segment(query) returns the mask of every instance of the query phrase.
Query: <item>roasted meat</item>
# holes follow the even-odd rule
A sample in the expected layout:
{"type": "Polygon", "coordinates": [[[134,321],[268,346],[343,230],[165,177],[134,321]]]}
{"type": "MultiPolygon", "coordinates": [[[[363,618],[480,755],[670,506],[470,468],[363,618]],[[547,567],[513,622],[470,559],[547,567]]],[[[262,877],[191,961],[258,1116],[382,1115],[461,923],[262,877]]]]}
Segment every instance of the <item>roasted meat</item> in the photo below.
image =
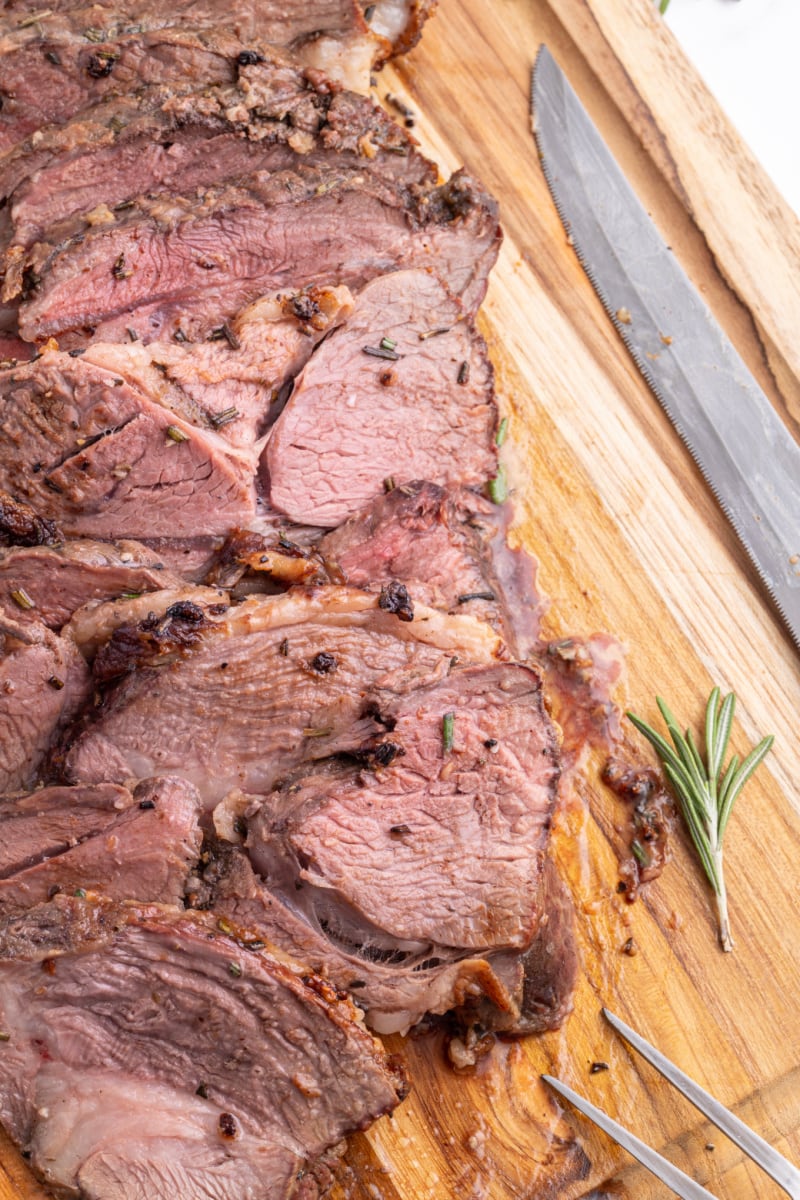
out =
{"type": "Polygon", "coordinates": [[[358,1011],[328,984],[252,939],[221,931],[217,918],[166,907],[116,904],[110,901],[58,897],[52,902],[0,920],[0,1012],[5,1039],[0,1050],[0,1118],[46,1184],[65,1194],[96,1200],[195,1200],[198,1195],[224,1200],[252,1195],[278,1200],[296,1196],[305,1166],[346,1135],[394,1108],[406,1089],[401,1072],[360,1024],[358,1011]]]}

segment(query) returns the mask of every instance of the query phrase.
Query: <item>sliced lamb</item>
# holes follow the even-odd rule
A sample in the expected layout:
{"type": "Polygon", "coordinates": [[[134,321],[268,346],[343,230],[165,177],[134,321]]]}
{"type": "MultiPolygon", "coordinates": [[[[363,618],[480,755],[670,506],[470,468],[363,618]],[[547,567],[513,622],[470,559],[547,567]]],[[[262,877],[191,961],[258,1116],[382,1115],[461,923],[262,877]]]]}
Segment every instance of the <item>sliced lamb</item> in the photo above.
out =
{"type": "Polygon", "coordinates": [[[249,177],[242,186],[210,188],[202,197],[144,196],[120,213],[113,225],[90,225],[62,245],[40,244],[32,261],[20,314],[20,335],[31,341],[69,334],[77,345],[96,333],[99,340],[129,340],[131,333],[145,342],[179,336],[199,341],[261,294],[313,284],[341,284],[356,289],[390,269],[417,266],[436,270],[471,313],[480,301],[500,244],[495,202],[462,171],[445,184],[408,195],[408,189],[354,168],[297,164],[296,169],[249,177]]]}
{"type": "MultiPolygon", "coordinates": [[[[517,1029],[523,1002],[521,971],[510,994],[492,967],[494,957],[505,950],[526,951],[549,918],[541,901],[543,861],[559,773],[557,736],[543,706],[540,677],[529,667],[505,664],[457,669],[444,678],[399,698],[379,693],[377,701],[385,730],[357,748],[363,765],[332,764],[308,776],[292,775],[262,801],[239,800],[230,829],[246,829],[245,849],[264,886],[239,875],[239,886],[227,883],[212,902],[232,901],[237,918],[261,926],[273,941],[324,966],[338,986],[347,987],[382,1032],[408,1027],[428,1012],[441,1013],[487,999],[497,1011],[482,1020],[504,1029],[517,1029]]],[[[219,832],[224,834],[228,799],[214,817],[219,832]]],[[[540,967],[540,991],[545,985],[548,962],[540,967]]]]}
{"type": "Polygon", "coordinates": [[[56,855],[101,831],[133,803],[132,793],[126,788],[118,785],[105,784],[97,786],[78,788],[57,786],[42,788],[27,794],[18,794],[0,799],[0,819],[4,835],[0,841],[0,879],[6,879],[46,858],[56,855]]]}
{"type": "Polygon", "coordinates": [[[295,383],[293,394],[270,434],[263,460],[264,485],[272,508],[296,522],[334,528],[395,483],[424,478],[440,484],[482,485],[496,473],[496,415],[492,370],[484,343],[459,303],[436,276],[421,270],[393,272],[376,278],[359,293],[351,318],[319,348],[295,383]]]}
{"type": "Polygon", "coordinates": [[[91,682],[85,662],[71,639],[55,635],[42,624],[32,622],[23,624],[5,616],[0,621],[0,777],[0,794],[34,786],[43,761],[63,727],[74,718],[91,696],[91,682]]]}
{"type": "Polygon", "coordinates": [[[56,15],[48,20],[46,33],[37,21],[13,32],[0,32],[0,54],[3,68],[0,77],[0,156],[11,150],[39,127],[64,122],[75,114],[109,96],[131,92],[150,84],[160,84],[166,79],[181,81],[184,88],[202,84],[235,82],[238,72],[238,55],[244,51],[238,39],[222,30],[182,31],[176,28],[155,28],[116,35],[112,29],[106,34],[92,25],[93,9],[74,13],[77,29],[72,29],[69,18],[56,15]]]}
{"type": "Polygon", "coordinates": [[[368,590],[381,590],[396,581],[405,585],[414,598],[444,611],[472,613],[499,625],[498,592],[487,547],[497,530],[497,509],[477,493],[462,488],[447,489],[428,482],[415,481],[392,488],[319,541],[318,551],[330,569],[340,571],[345,582],[368,590]]]}
{"type": "Polygon", "coordinates": [[[263,435],[293,378],[321,338],[351,311],[351,296],[346,288],[312,287],[260,299],[214,332],[213,340],[196,346],[179,343],[128,344],[95,342],[82,355],[48,348],[33,362],[0,370],[0,403],[5,435],[0,450],[0,486],[31,503],[45,520],[56,519],[65,534],[75,537],[159,537],[223,535],[255,518],[258,508],[255,481],[263,435]]]}
{"type": "Polygon", "coordinates": [[[29,502],[44,519],[56,519],[66,535],[77,537],[111,538],[225,532],[235,525],[246,524],[257,512],[251,453],[237,450],[221,432],[192,424],[190,419],[166,408],[112,370],[56,350],[46,350],[36,361],[0,372],[4,436],[0,450],[0,487],[29,502]]]}
{"type": "Polygon", "coordinates": [[[258,172],[289,169],[297,162],[335,161],[412,186],[436,183],[436,167],[415,150],[413,139],[368,98],[335,89],[273,52],[261,62],[239,68],[239,83],[176,94],[175,88],[165,84],[114,97],[65,124],[38,131],[3,162],[3,186],[9,201],[3,218],[8,242],[4,296],[10,301],[23,289],[27,250],[37,241],[61,242],[70,234],[69,221],[85,213],[93,225],[114,224],[117,209],[139,195],[171,192],[184,195],[258,172]]]}
{"type": "Polygon", "coordinates": [[[331,33],[350,30],[359,24],[360,11],[353,0],[318,0],[299,6],[278,0],[177,0],[167,7],[156,0],[96,0],[91,6],[93,25],[89,18],[89,7],[84,0],[53,0],[45,9],[35,0],[3,0],[2,9],[6,29],[40,27],[48,30],[68,19],[75,30],[123,27],[134,24],[195,24],[203,28],[216,26],[234,29],[238,34],[251,36],[266,31],[265,39],[283,47],[320,32],[331,33]]]}
{"type": "Polygon", "coordinates": [[[137,542],[98,542],[85,540],[60,542],[56,545],[38,545],[0,550],[0,607],[20,620],[27,615],[35,618],[54,630],[60,629],[80,607],[91,601],[178,587],[182,582],[178,576],[168,570],[155,554],[137,542]],[[29,609],[21,609],[18,597],[22,593],[32,605],[29,609]]]}
{"type": "Polygon", "coordinates": [[[212,908],[214,912],[257,933],[310,966],[349,994],[364,1011],[369,1026],[382,1034],[405,1033],[428,1013],[444,1013],[458,1008],[467,1022],[478,1020],[486,1027],[513,1030],[519,1017],[523,973],[518,955],[504,954],[489,957],[455,956],[432,957],[426,962],[416,961],[390,945],[374,929],[368,942],[362,921],[359,943],[331,939],[330,932],[256,875],[246,853],[227,842],[219,842],[211,848],[196,903],[212,908]]]}
{"type": "Polygon", "coordinates": [[[468,617],[447,617],[418,605],[411,623],[380,607],[380,598],[353,589],[329,587],[305,590],[298,588],[279,596],[249,599],[222,614],[196,605],[168,611],[167,619],[120,627],[94,662],[97,678],[118,680],[68,754],[65,771],[72,781],[102,782],[174,772],[194,782],[210,806],[235,787],[257,795],[270,790],[288,771],[344,751],[357,750],[367,737],[382,728],[375,697],[385,688],[397,696],[448,673],[455,655],[476,662],[492,661],[502,644],[487,626],[468,617]]]}
{"type": "Polygon", "coordinates": [[[484,554],[486,533],[496,525],[496,508],[477,493],[457,488],[444,488],[426,481],[415,481],[395,486],[321,539],[318,549],[323,558],[341,571],[346,583],[369,590],[380,589],[397,580],[405,584],[418,600],[445,611],[470,611],[484,618],[496,619],[496,595],[488,555],[484,554]]]}
{"type": "MultiPolygon", "coordinates": [[[[260,298],[213,331],[206,343],[154,342],[149,345],[91,342],[82,360],[120,375],[159,403],[203,429],[219,430],[227,441],[253,453],[250,462],[252,475],[263,444],[258,442],[281,409],[293,379],[312,354],[316,344],[350,315],[353,303],[348,288],[314,286],[260,298]]],[[[212,531],[198,526],[196,533],[212,531]]]]}
{"type": "Polygon", "coordinates": [[[0,911],[43,903],[58,892],[96,891],[112,899],[145,901],[176,905],[183,903],[187,881],[200,855],[202,836],[198,823],[199,801],[195,789],[183,779],[170,778],[145,781],[132,792],[113,786],[62,788],[46,788],[25,796],[0,802],[0,830],[4,847],[0,891],[0,911]]]}
{"type": "Polygon", "coordinates": [[[222,933],[216,918],[174,909],[61,897],[0,922],[0,1007],[3,1030],[10,1035],[0,1051],[0,1119],[47,1186],[92,1200],[195,1200],[199,1194],[212,1200],[249,1196],[285,1200],[302,1193],[303,1168],[349,1132],[364,1127],[396,1106],[407,1090],[401,1071],[359,1023],[358,1011],[320,979],[252,942],[222,933]]]}
{"type": "Polygon", "coordinates": [[[527,556],[510,548],[506,542],[508,514],[483,496],[462,487],[444,488],[429,482],[417,481],[397,486],[322,538],[316,548],[330,572],[353,586],[376,591],[398,582],[405,585],[413,598],[450,613],[470,612],[497,627],[517,658],[528,658],[535,646],[543,603],[535,588],[535,563],[527,556]]]}
{"type": "Polygon", "coordinates": [[[309,905],[335,938],[338,920],[344,919],[344,940],[359,923],[382,931],[392,944],[422,962],[441,947],[469,952],[528,947],[542,914],[533,909],[558,781],[558,745],[555,730],[544,709],[540,676],[530,667],[509,663],[452,670],[446,677],[397,698],[388,682],[372,691],[386,729],[359,747],[367,765],[339,776],[310,776],[270,795],[248,823],[247,846],[256,870],[269,880],[290,864],[287,892],[301,881],[300,905],[309,905]]]}
{"type": "MultiPolygon", "coordinates": [[[[385,61],[394,51],[392,43],[382,30],[372,31],[357,0],[320,0],[316,4],[290,5],[281,0],[182,0],[168,7],[157,0],[126,0],[112,5],[105,0],[85,8],[86,0],[69,3],[57,3],[46,9],[36,6],[41,16],[35,21],[28,5],[12,4],[0,30],[0,36],[25,33],[51,43],[71,34],[83,35],[87,28],[95,40],[111,44],[130,32],[178,26],[201,30],[230,29],[244,42],[244,52],[255,55],[264,41],[287,49],[297,60],[342,84],[364,92],[369,90],[371,68],[385,61]]],[[[421,23],[416,12],[407,12],[407,27],[397,31],[397,53],[416,40],[421,23]]],[[[425,3],[417,7],[427,10],[431,5],[425,3]]]]}

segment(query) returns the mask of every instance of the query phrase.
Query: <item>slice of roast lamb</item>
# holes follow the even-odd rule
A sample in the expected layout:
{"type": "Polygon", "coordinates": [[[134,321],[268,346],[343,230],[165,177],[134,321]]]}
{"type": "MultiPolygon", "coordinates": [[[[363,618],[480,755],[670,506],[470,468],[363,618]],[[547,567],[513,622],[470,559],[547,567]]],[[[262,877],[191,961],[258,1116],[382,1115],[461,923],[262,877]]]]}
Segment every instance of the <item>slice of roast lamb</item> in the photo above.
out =
{"type": "MultiPolygon", "coordinates": [[[[212,899],[296,954],[305,953],[365,1008],[374,1027],[384,1032],[408,1027],[427,1013],[463,1008],[486,1025],[517,1030],[523,1007],[523,973],[520,964],[498,962],[502,951],[525,952],[550,919],[543,889],[543,860],[559,775],[556,733],[543,706],[540,676],[528,667],[508,664],[454,669],[446,678],[399,698],[381,696],[378,702],[386,732],[363,743],[358,752],[363,765],[334,764],[309,776],[294,775],[261,801],[227,799],[214,815],[219,833],[246,832],[245,848],[263,884],[234,870],[237,880],[223,878],[212,899]],[[235,813],[226,830],[225,813],[235,813]]],[[[569,931],[562,921],[557,940],[569,943],[569,931]]],[[[542,992],[550,963],[539,968],[542,992]]]]}
{"type": "Polygon", "coordinates": [[[87,6],[85,0],[54,4],[45,10],[37,4],[38,20],[28,4],[5,5],[0,37],[28,32],[28,37],[51,43],[72,35],[83,36],[87,31],[94,40],[110,45],[127,35],[144,31],[151,32],[173,26],[207,31],[217,28],[233,31],[243,42],[242,52],[255,57],[264,42],[283,47],[305,66],[322,71],[331,79],[365,93],[369,89],[371,68],[386,60],[394,51],[391,36],[399,53],[417,39],[419,27],[431,5],[426,1],[400,6],[405,10],[391,21],[393,32],[387,36],[389,22],[381,22],[381,28],[371,29],[357,0],[318,0],[313,4],[288,4],[281,0],[179,0],[173,5],[165,5],[157,0],[126,0],[121,4],[107,0],[87,6]]]}
{"type": "Polygon", "coordinates": [[[146,85],[173,80],[177,89],[206,84],[235,82],[238,72],[238,55],[244,52],[241,42],[223,29],[184,32],[176,28],[142,29],[116,34],[111,27],[107,32],[91,24],[95,9],[74,13],[76,28],[71,27],[71,19],[57,14],[47,20],[47,32],[36,21],[14,31],[0,32],[0,101],[0,157],[40,127],[66,121],[75,114],[109,96],[134,91],[146,85]]]}
{"type": "Polygon", "coordinates": [[[360,922],[379,931],[411,960],[423,961],[443,948],[464,952],[527,948],[542,916],[534,907],[559,777],[557,736],[543,705],[540,676],[530,667],[509,663],[452,670],[446,677],[398,698],[388,681],[371,692],[388,729],[360,746],[366,765],[335,775],[310,776],[268,796],[248,823],[247,847],[257,871],[267,879],[276,877],[288,895],[301,883],[298,904],[314,915],[335,939],[340,919],[346,943],[360,922]],[[291,878],[280,880],[288,863],[291,878]]]}
{"type": "Polygon", "coordinates": [[[402,1072],[359,1023],[357,1010],[317,976],[251,941],[221,932],[217,918],[168,908],[61,897],[0,922],[0,1020],[8,1037],[0,1050],[0,1118],[48,1187],[89,1200],[127,1200],[134,1195],[154,1200],[228,1200],[249,1195],[280,1200],[303,1194],[303,1168],[349,1132],[364,1127],[395,1106],[407,1090],[402,1072]]]}
{"type": "MultiPolygon", "coordinates": [[[[211,332],[208,342],[192,343],[187,340],[129,344],[91,341],[81,359],[122,376],[161,405],[201,428],[219,431],[226,440],[249,452],[252,475],[263,445],[259,440],[281,409],[296,374],[301,370],[317,343],[351,314],[353,301],[348,288],[313,286],[262,297],[211,332]]],[[[197,533],[213,531],[198,525],[197,533]]]]}
{"type": "Polygon", "coordinates": [[[496,523],[496,507],[477,493],[456,487],[448,489],[426,481],[414,481],[392,488],[321,539],[318,548],[324,560],[341,571],[346,583],[369,590],[384,588],[394,580],[402,581],[418,600],[446,611],[469,611],[494,622],[497,618],[497,596],[485,543],[496,523]]]}
{"type": "Polygon", "coordinates": [[[170,191],[185,195],[257,172],[290,169],[300,157],[305,163],[333,159],[411,187],[436,183],[436,167],[415,150],[413,139],[371,100],[353,93],[333,90],[329,84],[272,51],[262,62],[239,67],[239,83],[176,94],[174,86],[161,85],[114,97],[73,118],[67,124],[39,130],[3,161],[2,181],[8,204],[0,220],[0,236],[7,239],[4,297],[12,300],[23,287],[26,251],[37,241],[60,242],[69,234],[68,220],[88,213],[93,224],[114,224],[117,208],[139,195],[170,191]]]}
{"type": "Polygon", "coordinates": [[[132,595],[181,586],[180,578],[164,567],[158,556],[137,542],[64,541],[54,545],[19,546],[0,551],[0,608],[20,619],[26,616],[35,618],[54,630],[60,629],[80,607],[93,600],[132,595]],[[20,609],[18,595],[23,592],[31,603],[30,609],[20,609]]]}
{"type": "Polygon", "coordinates": [[[55,518],[68,536],[108,538],[226,532],[233,526],[245,524],[256,515],[256,502],[251,453],[239,451],[215,428],[201,429],[184,416],[164,407],[114,371],[56,350],[48,350],[35,361],[0,372],[0,389],[4,435],[0,449],[0,486],[31,504],[44,519],[55,518]]]}
{"type": "Polygon", "coordinates": [[[75,717],[91,695],[91,680],[84,660],[71,639],[55,635],[42,624],[34,622],[16,622],[4,615],[0,621],[0,794],[34,786],[42,762],[62,729],[75,717]]]}
{"type": "Polygon", "coordinates": [[[535,588],[535,562],[528,555],[511,549],[507,543],[508,513],[481,495],[463,487],[444,488],[429,482],[417,481],[397,486],[322,538],[316,547],[331,574],[356,587],[377,591],[402,582],[414,599],[451,613],[468,612],[488,621],[501,632],[516,658],[528,658],[536,644],[543,603],[535,588]]]}
{"type": "Polygon", "coordinates": [[[0,370],[0,403],[5,435],[0,448],[0,485],[31,502],[43,519],[56,519],[65,534],[76,537],[198,537],[225,533],[254,519],[258,510],[255,482],[262,437],[291,382],[320,339],[351,311],[351,297],[346,288],[313,287],[260,299],[213,332],[213,340],[192,347],[184,342],[140,344],[92,343],[83,354],[47,349],[35,361],[0,370]]]}
{"type": "Polygon", "coordinates": [[[362,922],[359,943],[334,940],[289,899],[257,876],[245,852],[223,840],[206,851],[207,862],[193,902],[249,929],[298,958],[351,995],[355,1003],[365,1011],[367,1023],[380,1034],[405,1033],[428,1013],[437,1014],[460,1009],[466,1022],[478,1020],[487,1028],[513,1031],[519,1018],[523,973],[518,955],[500,954],[489,958],[447,955],[406,963],[404,953],[381,939],[376,929],[366,941],[362,922]]]}
{"type": "Polygon", "coordinates": [[[75,788],[55,786],[0,799],[0,822],[4,831],[0,844],[0,879],[5,879],[45,859],[59,854],[89,837],[95,836],[133,803],[132,794],[126,787],[105,784],[94,787],[75,788]]]}
{"type": "Polygon", "coordinates": [[[289,771],[342,751],[358,749],[369,735],[383,727],[374,699],[380,687],[397,696],[448,673],[455,655],[477,663],[492,661],[502,644],[489,627],[468,617],[448,617],[418,605],[410,622],[381,607],[380,598],[354,589],[328,587],[304,590],[299,588],[270,598],[253,597],[223,613],[195,605],[168,610],[165,618],[119,628],[94,662],[97,680],[120,680],[106,693],[87,729],[76,740],[65,761],[67,774],[72,781],[102,782],[174,772],[193,781],[210,806],[235,787],[255,794],[266,792],[289,771]]]}
{"type": "Polygon", "coordinates": [[[132,900],[178,905],[183,903],[187,881],[199,857],[202,837],[198,822],[199,801],[195,789],[186,780],[167,778],[142,781],[133,792],[107,784],[99,787],[49,788],[0,803],[0,830],[5,847],[0,882],[0,911],[43,903],[58,892],[95,891],[113,899],[132,900]]]}
{"type": "Polygon", "coordinates": [[[339,525],[390,485],[416,479],[429,479],[436,483],[481,486],[495,475],[497,458],[493,375],[485,344],[459,302],[435,275],[419,269],[389,273],[372,280],[359,294],[348,322],[323,343],[296,381],[293,393],[271,432],[263,458],[264,485],[272,508],[298,523],[331,527],[339,525]]]}
{"type": "Polygon", "coordinates": [[[143,341],[170,340],[175,334],[199,341],[261,294],[313,284],[341,284],[357,289],[387,270],[417,266],[435,270],[472,313],[484,295],[488,273],[497,255],[500,237],[495,202],[463,171],[439,187],[422,189],[410,199],[406,188],[350,167],[299,165],[293,170],[251,176],[239,187],[210,188],[204,195],[140,197],[110,225],[90,225],[61,245],[40,244],[31,262],[20,312],[20,333],[30,341],[69,334],[77,346],[96,333],[99,340],[129,340],[131,333],[143,341]]]}

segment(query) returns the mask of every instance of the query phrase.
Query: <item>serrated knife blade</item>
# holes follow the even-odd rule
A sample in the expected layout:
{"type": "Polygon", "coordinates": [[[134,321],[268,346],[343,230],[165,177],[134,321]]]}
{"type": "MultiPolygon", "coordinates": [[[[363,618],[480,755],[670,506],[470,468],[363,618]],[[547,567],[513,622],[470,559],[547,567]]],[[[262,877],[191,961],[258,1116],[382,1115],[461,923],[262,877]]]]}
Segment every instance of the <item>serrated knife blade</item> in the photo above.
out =
{"type": "Polygon", "coordinates": [[[551,53],[542,45],[531,78],[532,123],[545,178],[568,237],[590,281],[638,367],[689,450],[755,566],[798,648],[800,644],[800,448],[661,236],[551,53]]]}

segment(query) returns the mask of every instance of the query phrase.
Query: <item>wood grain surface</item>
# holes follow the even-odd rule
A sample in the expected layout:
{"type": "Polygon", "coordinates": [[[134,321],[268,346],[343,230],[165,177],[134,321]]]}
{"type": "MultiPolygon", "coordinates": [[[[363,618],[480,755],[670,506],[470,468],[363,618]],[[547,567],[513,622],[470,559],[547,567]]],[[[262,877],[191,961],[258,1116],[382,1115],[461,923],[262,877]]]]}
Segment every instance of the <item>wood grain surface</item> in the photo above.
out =
{"type": "MultiPolygon", "coordinates": [[[[551,601],[545,624],[552,637],[611,630],[625,645],[627,666],[615,699],[654,721],[657,692],[687,721],[697,718],[714,683],[739,695],[736,750],[772,731],[775,749],[740,800],[727,834],[726,859],[735,952],[717,950],[710,895],[682,835],[672,839],[673,861],[633,906],[617,894],[617,862],[612,846],[622,807],[600,782],[601,755],[590,750],[570,773],[554,835],[556,859],[575,897],[582,965],[574,1012],[561,1032],[496,1047],[474,1076],[459,1076],[445,1066],[441,1043],[426,1037],[405,1045],[415,1090],[395,1115],[352,1140],[335,1200],[568,1200],[615,1195],[656,1200],[667,1192],[579,1118],[555,1105],[538,1078],[545,1069],[566,1079],[680,1164],[722,1200],[768,1200],[783,1194],[649,1069],[634,1060],[598,1015],[602,1003],[617,1011],[785,1153],[800,1163],[800,658],[772,611],[757,578],[680,441],[635,370],[576,261],[550,201],[528,126],[529,73],[539,43],[548,43],[675,251],[787,424],[800,434],[800,229],[792,215],[687,62],[651,0],[443,0],[418,49],[379,80],[379,92],[403,95],[418,115],[416,134],[446,171],[466,163],[498,195],[506,238],[484,309],[484,327],[496,363],[501,404],[510,417],[509,460],[517,515],[516,536],[539,560],[539,582],[551,601]],[[610,1069],[592,1074],[591,1063],[603,1061],[610,1069]],[[631,936],[639,953],[621,953],[631,936]]],[[[11,1147],[0,1146],[0,1199],[44,1197],[11,1147]]],[[[641,741],[629,753],[647,761],[641,741]]]]}

